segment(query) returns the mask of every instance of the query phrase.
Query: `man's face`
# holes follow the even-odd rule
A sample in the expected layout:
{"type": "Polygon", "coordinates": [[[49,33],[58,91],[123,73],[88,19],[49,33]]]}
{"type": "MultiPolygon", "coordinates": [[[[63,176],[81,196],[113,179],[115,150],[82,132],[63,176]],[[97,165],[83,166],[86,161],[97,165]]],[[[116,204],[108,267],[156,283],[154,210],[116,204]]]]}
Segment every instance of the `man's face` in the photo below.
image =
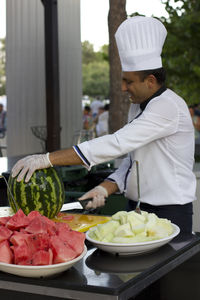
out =
{"type": "Polygon", "coordinates": [[[151,95],[151,91],[149,88],[149,86],[148,77],[142,81],[141,80],[139,76],[136,72],[123,72],[122,75],[122,85],[121,87],[123,92],[128,92],[129,96],[130,96],[130,100],[132,103],[136,103],[139,104],[143,102],[148,99],[151,95]]]}

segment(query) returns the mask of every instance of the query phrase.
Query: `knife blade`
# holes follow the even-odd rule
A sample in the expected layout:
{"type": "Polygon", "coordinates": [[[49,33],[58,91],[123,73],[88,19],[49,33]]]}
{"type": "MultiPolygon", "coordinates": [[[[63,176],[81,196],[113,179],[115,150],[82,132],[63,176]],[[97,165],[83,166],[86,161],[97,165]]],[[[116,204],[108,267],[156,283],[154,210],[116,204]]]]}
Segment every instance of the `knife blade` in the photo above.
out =
{"type": "Polygon", "coordinates": [[[68,203],[64,203],[60,211],[64,211],[69,210],[79,209],[84,210],[86,206],[89,201],[92,201],[92,198],[88,199],[79,201],[70,202],[68,203]]]}
{"type": "Polygon", "coordinates": [[[72,203],[67,203],[63,204],[63,205],[60,211],[63,211],[77,209],[83,209],[83,206],[79,203],[81,202],[70,202],[72,203]]]}

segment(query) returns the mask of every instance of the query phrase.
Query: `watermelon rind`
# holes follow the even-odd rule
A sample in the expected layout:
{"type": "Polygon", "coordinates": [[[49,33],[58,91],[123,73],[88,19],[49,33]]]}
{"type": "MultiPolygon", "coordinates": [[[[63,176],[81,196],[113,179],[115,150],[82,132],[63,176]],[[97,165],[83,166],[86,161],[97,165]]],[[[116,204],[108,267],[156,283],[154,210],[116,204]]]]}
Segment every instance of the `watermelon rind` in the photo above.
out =
{"type": "MultiPolygon", "coordinates": [[[[55,217],[60,210],[64,202],[65,194],[64,185],[57,171],[53,168],[48,168],[35,171],[27,184],[24,180],[17,182],[17,177],[13,178],[14,177],[10,176],[9,177],[8,183],[12,194],[19,209],[20,207],[27,216],[33,210],[39,211],[43,215],[51,219],[55,217]]],[[[16,208],[13,200],[10,194],[7,190],[8,201],[12,209],[16,212],[16,208]]]]}

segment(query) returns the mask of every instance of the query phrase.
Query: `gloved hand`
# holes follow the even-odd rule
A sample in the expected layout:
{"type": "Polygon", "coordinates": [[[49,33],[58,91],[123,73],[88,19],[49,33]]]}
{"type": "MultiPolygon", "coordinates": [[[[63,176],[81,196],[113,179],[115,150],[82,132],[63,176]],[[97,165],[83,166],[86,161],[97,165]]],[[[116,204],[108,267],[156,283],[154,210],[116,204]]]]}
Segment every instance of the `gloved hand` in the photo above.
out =
{"type": "Polygon", "coordinates": [[[97,186],[91,190],[89,191],[79,198],[80,202],[82,200],[90,199],[88,198],[93,198],[93,200],[88,202],[86,206],[86,209],[90,209],[90,208],[94,209],[98,207],[103,206],[105,203],[105,198],[108,197],[108,193],[106,189],[102,186],[98,185],[100,186],[97,186]]]}
{"type": "Polygon", "coordinates": [[[53,167],[49,159],[49,153],[45,153],[47,154],[31,155],[26,157],[18,161],[14,166],[12,170],[12,177],[16,177],[18,174],[17,181],[21,181],[24,177],[26,173],[25,183],[26,181],[27,183],[30,179],[35,170],[51,167],[53,167]]]}

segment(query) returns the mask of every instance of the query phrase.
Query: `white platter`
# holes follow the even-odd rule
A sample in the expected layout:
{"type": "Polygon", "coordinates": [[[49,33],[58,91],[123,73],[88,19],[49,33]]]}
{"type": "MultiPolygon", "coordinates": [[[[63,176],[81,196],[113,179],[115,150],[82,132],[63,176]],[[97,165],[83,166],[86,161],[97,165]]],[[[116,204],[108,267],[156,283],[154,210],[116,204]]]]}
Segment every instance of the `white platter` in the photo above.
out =
{"type": "Polygon", "coordinates": [[[2,206],[4,207],[0,207],[0,217],[5,217],[12,216],[14,213],[12,209],[10,208],[12,207],[6,206],[2,206]]]}
{"type": "Polygon", "coordinates": [[[87,248],[84,244],[84,249],[81,255],[70,261],[63,263],[49,265],[41,266],[27,266],[11,264],[3,263],[0,262],[0,271],[1,271],[15,275],[26,277],[33,277],[37,278],[42,277],[48,277],[53,275],[58,274],[70,268],[76,263],[84,257],[87,252],[87,248]]]}
{"type": "Polygon", "coordinates": [[[173,229],[173,233],[169,236],[165,238],[157,240],[150,241],[137,243],[128,244],[110,243],[106,243],[95,240],[89,237],[89,233],[97,228],[95,227],[91,228],[87,233],[86,231],[86,236],[87,240],[94,244],[96,247],[104,251],[109,252],[114,254],[125,255],[137,255],[147,253],[153,251],[162,246],[168,243],[175,237],[179,234],[180,230],[180,228],[176,225],[172,223],[173,229]]]}

